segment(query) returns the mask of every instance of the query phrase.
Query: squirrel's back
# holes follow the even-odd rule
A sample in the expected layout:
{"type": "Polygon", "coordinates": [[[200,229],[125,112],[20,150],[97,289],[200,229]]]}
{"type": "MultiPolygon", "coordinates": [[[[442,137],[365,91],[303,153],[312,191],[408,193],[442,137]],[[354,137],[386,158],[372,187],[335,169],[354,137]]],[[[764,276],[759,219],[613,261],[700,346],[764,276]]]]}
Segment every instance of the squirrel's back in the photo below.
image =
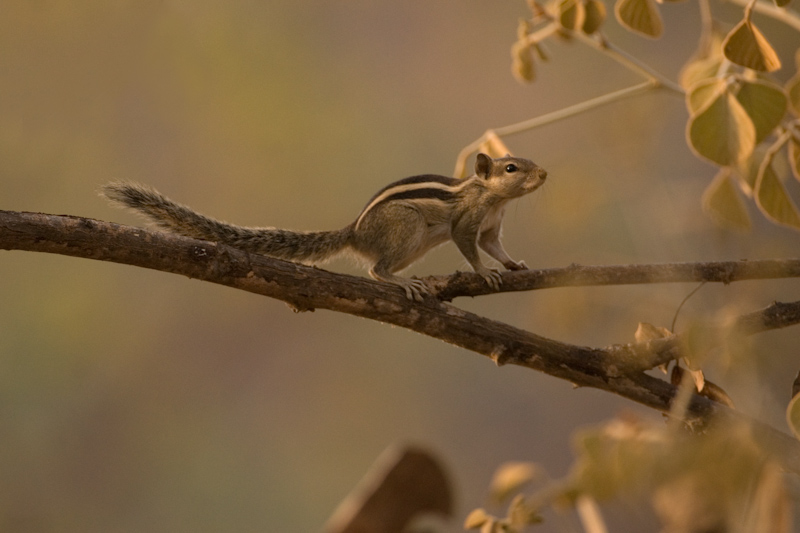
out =
{"type": "Polygon", "coordinates": [[[162,229],[185,236],[223,243],[244,250],[287,260],[305,262],[318,262],[326,260],[348,247],[352,234],[352,225],[339,230],[312,232],[300,232],[267,227],[244,227],[223,222],[201,214],[186,206],[168,198],[149,186],[128,182],[114,182],[104,186],[101,191],[104,196],[115,203],[132,209],[162,229]]]}

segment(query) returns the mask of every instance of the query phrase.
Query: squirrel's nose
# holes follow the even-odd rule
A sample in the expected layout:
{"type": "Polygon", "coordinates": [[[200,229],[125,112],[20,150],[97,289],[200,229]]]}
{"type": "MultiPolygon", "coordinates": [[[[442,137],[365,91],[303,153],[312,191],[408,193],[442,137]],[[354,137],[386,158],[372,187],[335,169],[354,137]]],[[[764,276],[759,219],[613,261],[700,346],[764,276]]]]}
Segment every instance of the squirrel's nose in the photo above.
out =
{"type": "Polygon", "coordinates": [[[547,171],[541,168],[538,171],[538,177],[543,180],[545,180],[547,177],[547,171]]]}

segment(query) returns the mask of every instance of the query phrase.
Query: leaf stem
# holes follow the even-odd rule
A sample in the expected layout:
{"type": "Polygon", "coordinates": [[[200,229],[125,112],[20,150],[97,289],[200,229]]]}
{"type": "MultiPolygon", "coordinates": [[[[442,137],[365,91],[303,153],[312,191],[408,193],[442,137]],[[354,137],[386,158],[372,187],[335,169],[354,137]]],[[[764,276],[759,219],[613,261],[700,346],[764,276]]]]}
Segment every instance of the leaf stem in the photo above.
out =
{"type": "MultiPolygon", "coordinates": [[[[682,87],[654,70],[643,62],[609,42],[602,34],[596,38],[586,35],[579,31],[571,31],[561,28],[570,36],[599,51],[629,70],[638,74],[647,80],[640,84],[606,94],[557,111],[502,127],[487,130],[483,135],[463,148],[458,155],[453,176],[460,177],[465,175],[466,161],[491,135],[502,136],[511,135],[543,126],[634,95],[654,89],[663,88],[682,96],[686,93],[682,87]]],[[[530,35],[525,40],[530,44],[537,43],[559,29],[554,22],[530,35]]]]}
{"type": "MultiPolygon", "coordinates": [[[[770,1],[756,0],[752,5],[751,9],[760,14],[770,17],[783,23],[800,32],[800,14],[793,10],[786,8],[780,8],[770,1]]],[[[752,0],[725,0],[741,6],[747,8],[752,0]]]]}
{"type": "Polygon", "coordinates": [[[672,91],[682,96],[686,93],[682,87],[656,71],[643,62],[623,50],[612,43],[603,35],[599,35],[599,40],[585,35],[580,32],[572,32],[573,37],[598,50],[628,69],[638,74],[656,84],[672,91]]]}
{"type": "Polygon", "coordinates": [[[595,108],[612,103],[625,98],[651,90],[660,86],[652,79],[639,84],[619,90],[569,106],[560,110],[502,127],[487,130],[482,136],[463,148],[459,154],[454,172],[455,177],[462,176],[464,172],[467,158],[478,149],[483,142],[493,134],[499,136],[506,136],[526,131],[568,118],[595,108]]]}

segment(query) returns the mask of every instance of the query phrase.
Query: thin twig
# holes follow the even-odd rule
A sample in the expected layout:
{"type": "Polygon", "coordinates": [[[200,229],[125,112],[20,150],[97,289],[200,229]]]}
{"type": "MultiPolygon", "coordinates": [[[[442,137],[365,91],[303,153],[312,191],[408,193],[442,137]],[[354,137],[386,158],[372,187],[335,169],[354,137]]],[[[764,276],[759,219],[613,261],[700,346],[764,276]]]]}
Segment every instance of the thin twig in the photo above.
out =
{"type": "Polygon", "coordinates": [[[651,80],[636,85],[608,93],[550,113],[505,126],[488,130],[479,138],[462,149],[458,156],[453,176],[462,176],[465,168],[466,162],[470,155],[477,151],[483,142],[491,135],[506,136],[530,130],[565,119],[608,104],[654,89],[655,85],[651,80]]]}
{"type": "Polygon", "coordinates": [[[708,282],[704,281],[699,284],[699,285],[686,295],[682,301],[681,301],[676,310],[671,324],[670,331],[674,333],[675,331],[675,325],[677,321],[680,311],[687,301],[704,286],[708,282]]]}
{"type": "Polygon", "coordinates": [[[652,82],[653,85],[665,88],[682,97],[685,92],[683,88],[665,76],[659,73],[642,61],[626,52],[606,39],[604,35],[600,34],[596,37],[588,36],[581,32],[571,32],[574,37],[588,45],[603,53],[624,67],[652,82]]]}
{"type": "MultiPolygon", "coordinates": [[[[774,302],[763,309],[742,315],[723,324],[714,324],[696,327],[691,333],[692,348],[696,356],[726,343],[759,333],[800,324],[800,302],[774,302]]],[[[687,337],[683,334],[676,334],[668,337],[655,339],[640,343],[630,343],[610,346],[606,349],[615,354],[615,358],[632,361],[631,367],[643,370],[654,368],[685,356],[687,337]]]]}
{"type": "Polygon", "coordinates": [[[699,0],[699,11],[701,23],[701,33],[699,41],[698,50],[704,52],[708,51],[712,44],[714,28],[715,24],[712,13],[709,0],[699,0]]]}
{"type": "Polygon", "coordinates": [[[490,135],[505,136],[519,133],[559,121],[601,106],[651,90],[662,88],[681,96],[685,94],[684,88],[654,70],[645,63],[612,44],[601,34],[589,37],[580,31],[571,31],[560,27],[554,21],[548,25],[529,35],[527,40],[530,44],[537,43],[557,30],[566,32],[569,36],[602,53],[629,70],[643,77],[646,81],[640,84],[603,95],[557,111],[509,125],[488,130],[480,137],[463,148],[458,155],[453,175],[459,177],[465,175],[466,162],[469,157],[478,150],[490,135]]]}
{"type": "MultiPolygon", "coordinates": [[[[786,7],[778,7],[771,1],[757,0],[751,9],[760,14],[770,17],[783,23],[799,32],[800,32],[800,14],[793,10],[786,7]]],[[[746,8],[750,4],[751,0],[726,0],[730,2],[746,8]]]]}

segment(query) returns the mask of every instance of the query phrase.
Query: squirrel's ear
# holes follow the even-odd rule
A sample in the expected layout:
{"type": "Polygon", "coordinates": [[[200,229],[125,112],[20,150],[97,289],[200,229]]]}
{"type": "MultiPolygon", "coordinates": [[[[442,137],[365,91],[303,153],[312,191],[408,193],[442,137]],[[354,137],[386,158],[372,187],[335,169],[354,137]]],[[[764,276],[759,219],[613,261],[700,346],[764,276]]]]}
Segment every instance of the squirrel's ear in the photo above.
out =
{"type": "Polygon", "coordinates": [[[478,153],[476,162],[475,167],[475,171],[478,177],[485,179],[488,178],[491,173],[492,161],[490,157],[483,153],[478,153]]]}

